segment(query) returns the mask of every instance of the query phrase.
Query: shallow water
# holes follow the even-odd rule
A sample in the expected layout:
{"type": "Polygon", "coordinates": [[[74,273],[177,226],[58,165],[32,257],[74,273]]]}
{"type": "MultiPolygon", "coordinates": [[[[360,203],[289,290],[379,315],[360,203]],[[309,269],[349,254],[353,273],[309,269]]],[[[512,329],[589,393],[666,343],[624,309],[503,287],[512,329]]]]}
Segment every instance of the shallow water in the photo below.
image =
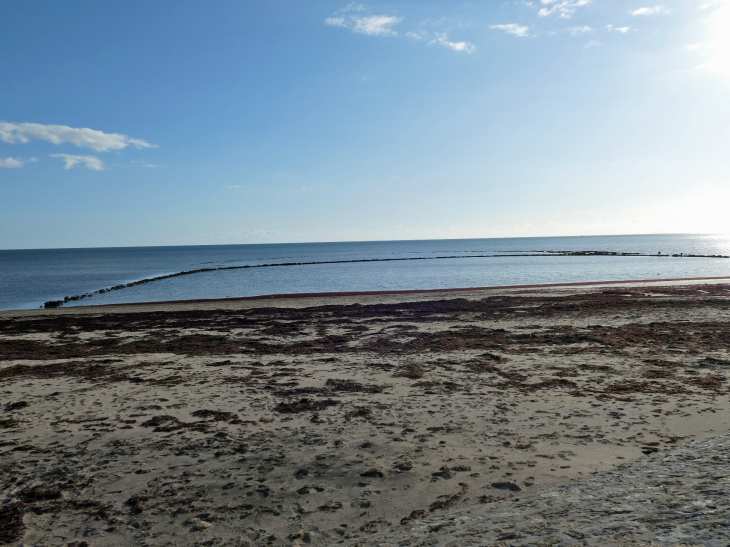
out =
{"type": "Polygon", "coordinates": [[[282,293],[423,289],[614,280],[730,276],[730,259],[614,256],[543,256],[531,257],[509,256],[514,253],[534,251],[606,251],[640,253],[730,255],[730,236],[668,235],[644,236],[611,236],[372,242],[247,245],[86,249],[64,249],[0,251],[0,309],[38,308],[47,300],[57,300],[147,278],[201,268],[304,262],[456,256],[471,258],[283,266],[206,272],[157,281],[94,296],[68,305],[83,305],[249,296],[282,293]],[[493,258],[474,258],[482,254],[501,255],[493,258]]]}

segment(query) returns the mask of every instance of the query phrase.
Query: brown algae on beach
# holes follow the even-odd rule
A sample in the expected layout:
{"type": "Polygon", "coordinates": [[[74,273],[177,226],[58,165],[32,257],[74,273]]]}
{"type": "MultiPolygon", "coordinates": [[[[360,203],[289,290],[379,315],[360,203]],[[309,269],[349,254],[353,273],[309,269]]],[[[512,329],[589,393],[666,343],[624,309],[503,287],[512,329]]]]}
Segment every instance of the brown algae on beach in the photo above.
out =
{"type": "MultiPolygon", "coordinates": [[[[519,499],[586,483],[617,465],[654,457],[687,444],[727,433],[730,330],[730,286],[721,284],[655,285],[390,296],[139,306],[35,312],[4,312],[0,317],[0,389],[3,393],[0,432],[3,499],[0,509],[0,544],[55,545],[270,545],[355,543],[430,521],[436,539],[442,526],[433,520],[448,512],[489,505],[497,512],[519,514],[519,499]]],[[[510,542],[511,527],[505,524],[502,542],[510,542]]]]}

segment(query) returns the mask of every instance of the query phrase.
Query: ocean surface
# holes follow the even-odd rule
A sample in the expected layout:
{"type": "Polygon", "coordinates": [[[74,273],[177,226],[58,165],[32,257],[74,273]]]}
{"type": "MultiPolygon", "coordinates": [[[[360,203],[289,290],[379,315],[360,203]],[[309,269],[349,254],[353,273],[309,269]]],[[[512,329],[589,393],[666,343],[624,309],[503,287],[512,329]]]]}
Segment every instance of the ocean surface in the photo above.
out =
{"type": "Polygon", "coordinates": [[[40,308],[46,301],[59,300],[145,279],[198,269],[314,262],[371,260],[367,262],[344,262],[333,264],[304,264],[210,271],[169,278],[107,292],[64,304],[68,306],[235,297],[288,293],[334,292],[451,288],[616,280],[730,276],[730,259],[674,257],[667,254],[730,255],[730,236],[708,235],[637,235],[633,236],[609,236],[326,243],[72,249],[0,250],[0,310],[40,308]],[[538,251],[602,251],[645,254],[654,256],[514,256],[538,251]],[[391,260],[405,258],[430,260],[391,260]]]}

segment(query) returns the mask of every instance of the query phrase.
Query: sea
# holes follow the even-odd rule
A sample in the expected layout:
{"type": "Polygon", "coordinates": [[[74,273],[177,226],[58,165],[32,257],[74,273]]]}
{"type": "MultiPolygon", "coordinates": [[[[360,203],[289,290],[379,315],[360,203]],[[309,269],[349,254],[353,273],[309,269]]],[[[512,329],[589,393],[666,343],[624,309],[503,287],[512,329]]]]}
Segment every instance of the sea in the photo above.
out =
{"type": "Polygon", "coordinates": [[[663,234],[607,236],[308,243],[12,250],[0,250],[0,310],[43,308],[45,302],[86,294],[92,296],[65,302],[62,307],[200,299],[209,299],[297,293],[410,290],[645,279],[661,279],[730,276],[730,258],[711,257],[730,255],[730,235],[663,234]],[[548,252],[585,252],[639,253],[647,256],[554,256],[548,252]],[[112,287],[173,274],[202,269],[206,271],[148,282],[106,292],[112,287]]]}

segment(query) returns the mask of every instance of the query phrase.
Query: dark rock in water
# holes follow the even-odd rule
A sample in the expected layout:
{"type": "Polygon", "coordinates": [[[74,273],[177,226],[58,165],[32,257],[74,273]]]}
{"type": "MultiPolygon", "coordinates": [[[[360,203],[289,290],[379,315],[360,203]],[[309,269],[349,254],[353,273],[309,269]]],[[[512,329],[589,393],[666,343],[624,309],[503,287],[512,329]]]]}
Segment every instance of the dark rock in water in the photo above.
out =
{"type": "Polygon", "coordinates": [[[44,308],[57,308],[61,306],[64,302],[65,301],[59,300],[55,301],[48,301],[44,303],[44,308]]]}
{"type": "Polygon", "coordinates": [[[518,492],[523,489],[516,484],[511,482],[496,482],[491,484],[492,487],[503,490],[508,490],[518,492]]]}

